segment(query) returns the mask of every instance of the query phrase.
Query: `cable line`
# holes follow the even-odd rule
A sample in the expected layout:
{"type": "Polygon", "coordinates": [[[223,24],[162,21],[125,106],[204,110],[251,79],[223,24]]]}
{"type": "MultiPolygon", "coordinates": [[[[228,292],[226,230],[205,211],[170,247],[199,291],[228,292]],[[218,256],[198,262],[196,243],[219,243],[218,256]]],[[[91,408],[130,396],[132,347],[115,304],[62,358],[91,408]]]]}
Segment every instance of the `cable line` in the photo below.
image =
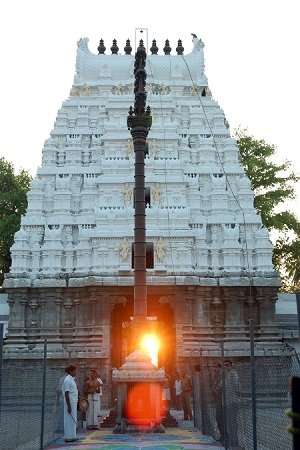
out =
{"type": "MultiPolygon", "coordinates": [[[[194,81],[188,64],[184,56],[185,55],[180,55],[182,58],[186,66],[193,86],[193,90],[198,97],[201,106],[209,129],[218,157],[221,168],[226,180],[226,183],[229,188],[232,195],[237,205],[241,212],[244,227],[246,260],[248,271],[247,275],[248,275],[250,291],[250,298],[252,295],[253,276],[250,271],[249,254],[247,238],[247,230],[244,210],[243,209],[231,185],[228,175],[226,171],[221,157],[219,152],[217,143],[211,126],[209,122],[207,114],[197,87],[194,81]]],[[[242,248],[243,250],[243,239],[241,239],[242,248]]]]}

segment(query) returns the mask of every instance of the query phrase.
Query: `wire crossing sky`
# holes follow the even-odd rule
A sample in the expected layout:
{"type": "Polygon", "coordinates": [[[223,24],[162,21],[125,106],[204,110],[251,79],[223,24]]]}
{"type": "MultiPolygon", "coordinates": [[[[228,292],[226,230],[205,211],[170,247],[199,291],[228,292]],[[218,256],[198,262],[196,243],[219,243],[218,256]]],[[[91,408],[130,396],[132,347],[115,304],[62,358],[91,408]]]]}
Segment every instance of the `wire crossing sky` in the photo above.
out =
{"type": "MultiPolygon", "coordinates": [[[[128,37],[134,45],[135,28],[140,26],[148,28],[149,42],[155,37],[161,54],[165,39],[169,39],[174,54],[178,39],[182,39],[186,54],[192,49],[191,32],[196,33],[205,43],[206,72],[213,95],[223,109],[231,127],[231,132],[237,127],[247,128],[256,138],[263,138],[278,147],[278,159],[288,159],[292,161],[296,172],[300,173],[299,127],[300,75],[299,51],[300,31],[298,24],[300,5],[297,0],[228,0],[190,1],[185,3],[150,1],[143,10],[139,1],[126,2],[122,1],[70,0],[11,0],[0,4],[1,65],[0,78],[2,91],[0,112],[1,134],[0,154],[13,162],[17,168],[26,168],[33,174],[40,163],[43,144],[48,137],[62,101],[68,97],[72,83],[75,69],[76,43],[80,37],[90,37],[90,50],[96,53],[100,38],[104,38],[107,54],[112,44],[112,39],[116,37],[121,53],[128,37]]],[[[298,201],[291,206],[295,210],[300,209],[300,188],[298,187],[298,201]]]]}

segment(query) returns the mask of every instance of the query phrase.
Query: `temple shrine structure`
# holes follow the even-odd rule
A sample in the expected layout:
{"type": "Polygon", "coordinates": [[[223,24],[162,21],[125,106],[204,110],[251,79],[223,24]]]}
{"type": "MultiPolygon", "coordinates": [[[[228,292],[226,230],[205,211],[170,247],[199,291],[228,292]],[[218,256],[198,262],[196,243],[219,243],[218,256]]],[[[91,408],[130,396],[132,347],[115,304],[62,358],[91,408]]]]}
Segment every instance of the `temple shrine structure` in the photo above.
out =
{"type": "MultiPolygon", "coordinates": [[[[11,270],[4,281],[10,308],[8,335],[5,345],[5,358],[22,360],[25,364],[42,356],[42,339],[49,339],[50,364],[63,366],[67,360],[87,368],[92,365],[100,368],[103,377],[109,381],[112,368],[121,366],[129,352],[128,329],[133,310],[134,160],[132,139],[127,127],[128,108],[133,102],[133,73],[134,57],[129,40],[121,54],[115,39],[109,53],[101,39],[97,55],[89,50],[87,37],[78,41],[75,78],[69,96],[59,109],[54,127],[44,145],[41,165],[28,193],[28,208],[11,250],[12,260],[11,270]]],[[[194,35],[192,52],[186,55],[180,40],[175,51],[171,51],[169,40],[165,44],[161,55],[154,40],[147,56],[147,103],[151,108],[153,120],[149,134],[146,161],[147,292],[148,316],[157,320],[156,328],[160,341],[159,365],[171,371],[189,364],[201,356],[214,356],[218,337],[222,335],[226,342],[226,353],[241,357],[249,349],[248,318],[255,320],[258,352],[260,344],[275,351],[279,343],[274,316],[279,280],[272,264],[272,246],[266,229],[253,205],[253,194],[250,183],[240,162],[237,144],[230,134],[229,125],[221,108],[212,96],[204,69],[203,41],[194,35]]]]}

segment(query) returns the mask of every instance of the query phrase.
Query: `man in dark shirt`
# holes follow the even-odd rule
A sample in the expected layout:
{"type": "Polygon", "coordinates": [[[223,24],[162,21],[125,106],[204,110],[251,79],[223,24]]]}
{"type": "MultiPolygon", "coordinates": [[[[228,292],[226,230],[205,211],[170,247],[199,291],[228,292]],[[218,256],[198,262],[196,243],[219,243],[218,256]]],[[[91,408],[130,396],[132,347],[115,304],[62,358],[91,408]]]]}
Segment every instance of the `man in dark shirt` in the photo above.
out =
{"type": "Polygon", "coordinates": [[[182,403],[184,414],[184,420],[192,420],[193,416],[191,406],[192,383],[190,376],[185,372],[183,372],[182,377],[182,403]]]}

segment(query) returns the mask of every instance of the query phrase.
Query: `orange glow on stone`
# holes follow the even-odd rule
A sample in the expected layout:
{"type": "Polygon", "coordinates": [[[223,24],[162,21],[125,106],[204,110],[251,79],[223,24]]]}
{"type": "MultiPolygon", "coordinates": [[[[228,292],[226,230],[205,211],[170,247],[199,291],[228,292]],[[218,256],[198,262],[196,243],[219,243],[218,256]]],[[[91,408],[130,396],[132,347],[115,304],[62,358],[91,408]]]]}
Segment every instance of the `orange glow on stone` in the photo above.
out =
{"type": "Polygon", "coordinates": [[[159,424],[164,413],[161,399],[162,395],[161,387],[159,384],[151,383],[144,383],[137,383],[130,387],[128,393],[126,407],[126,416],[130,423],[140,426],[159,424]]]}

